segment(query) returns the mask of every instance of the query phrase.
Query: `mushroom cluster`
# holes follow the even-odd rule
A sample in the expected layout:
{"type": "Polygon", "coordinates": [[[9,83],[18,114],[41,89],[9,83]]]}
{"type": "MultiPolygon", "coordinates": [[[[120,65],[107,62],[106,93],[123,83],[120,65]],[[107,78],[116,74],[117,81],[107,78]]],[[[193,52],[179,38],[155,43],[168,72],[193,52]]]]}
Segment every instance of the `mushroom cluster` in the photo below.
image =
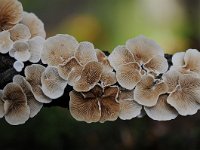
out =
{"type": "Polygon", "coordinates": [[[21,72],[23,68],[24,67],[23,62],[29,61],[33,63],[35,63],[39,62],[41,56],[41,52],[43,47],[43,42],[45,41],[46,33],[44,29],[44,25],[42,21],[34,14],[23,11],[23,8],[21,3],[17,0],[0,0],[0,53],[5,54],[9,52],[10,56],[15,58],[16,62],[13,67],[19,72],[21,72]]]}
{"type": "Polygon", "coordinates": [[[0,0],[0,52],[2,55],[7,53],[16,60],[12,66],[20,73],[25,66],[24,74],[15,75],[12,82],[7,84],[0,92],[0,118],[4,117],[9,124],[16,125],[25,123],[29,118],[33,118],[40,111],[44,104],[49,103],[67,94],[69,95],[69,110],[73,118],[79,121],[84,121],[88,123],[97,122],[113,121],[119,118],[123,120],[128,120],[146,114],[154,120],[164,121],[174,119],[179,115],[185,116],[195,114],[200,108],[200,52],[195,49],[189,49],[185,52],[180,52],[173,55],[172,60],[172,66],[168,66],[168,61],[165,57],[163,49],[154,41],[143,36],[139,36],[128,40],[125,44],[116,47],[108,57],[104,52],[95,48],[93,44],[89,42],[78,42],[73,36],[65,34],[59,34],[45,39],[46,35],[42,21],[35,15],[36,14],[24,12],[21,3],[17,0],[0,0]],[[73,90],[66,94],[68,86],[72,86],[73,90]],[[37,64],[32,64],[28,66],[23,64],[27,61],[37,64]]]}

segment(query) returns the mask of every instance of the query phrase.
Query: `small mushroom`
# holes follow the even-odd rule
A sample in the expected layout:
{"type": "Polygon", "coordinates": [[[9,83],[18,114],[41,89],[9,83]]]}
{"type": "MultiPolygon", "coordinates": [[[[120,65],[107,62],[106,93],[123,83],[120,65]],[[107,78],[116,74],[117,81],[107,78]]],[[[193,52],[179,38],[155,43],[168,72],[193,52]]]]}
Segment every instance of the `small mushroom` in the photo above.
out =
{"type": "Polygon", "coordinates": [[[41,109],[43,105],[43,104],[37,101],[34,96],[31,90],[31,85],[26,81],[24,77],[20,75],[16,75],[15,77],[14,75],[13,82],[14,83],[19,84],[25,94],[27,98],[27,103],[30,109],[30,116],[32,119],[35,115],[39,114],[38,113],[41,109]]]}
{"type": "Polygon", "coordinates": [[[142,79],[137,85],[134,92],[134,98],[136,102],[142,105],[150,107],[153,106],[155,106],[158,100],[159,96],[160,95],[166,93],[168,91],[168,87],[166,83],[162,81],[154,81],[154,78],[150,75],[144,75],[142,78],[142,79]]]}
{"type": "Polygon", "coordinates": [[[10,39],[10,33],[7,31],[3,31],[1,32],[0,33],[0,53],[4,54],[9,52],[11,49],[13,45],[13,41],[10,39]]]}
{"type": "Polygon", "coordinates": [[[27,81],[28,81],[31,86],[31,89],[36,100],[42,103],[50,103],[52,100],[44,94],[41,88],[42,85],[41,80],[42,74],[45,70],[45,67],[41,65],[37,64],[33,64],[31,65],[26,67],[24,73],[25,71],[25,76],[27,81]]]}
{"type": "Polygon", "coordinates": [[[9,30],[10,34],[10,37],[12,41],[23,40],[28,40],[31,36],[31,34],[29,28],[25,25],[21,24],[17,24],[9,30]]]}
{"type": "Polygon", "coordinates": [[[67,85],[67,81],[61,78],[59,75],[57,68],[49,66],[48,66],[42,74],[41,80],[42,86],[42,90],[46,96],[50,97],[52,99],[56,99],[60,97],[64,94],[64,90],[67,85]]]}
{"type": "Polygon", "coordinates": [[[21,3],[17,0],[0,0],[0,32],[4,30],[7,30],[11,28],[18,23],[19,23],[19,22],[22,18],[23,8],[21,3]]]}
{"type": "Polygon", "coordinates": [[[25,123],[29,118],[30,114],[30,109],[27,103],[27,98],[21,87],[17,84],[13,83],[10,83],[6,85],[3,90],[3,99],[5,102],[4,101],[5,118],[8,123],[12,125],[17,125],[25,123]]]}
{"type": "Polygon", "coordinates": [[[46,33],[45,31],[43,22],[33,13],[23,12],[23,17],[21,21],[22,24],[26,25],[29,29],[31,34],[31,38],[32,38],[36,36],[40,36],[44,38],[46,37],[46,33]]]}
{"type": "Polygon", "coordinates": [[[154,120],[161,121],[166,121],[170,120],[175,119],[178,115],[177,111],[170,105],[167,102],[168,95],[164,94],[166,95],[160,95],[159,97],[156,105],[151,107],[144,107],[144,111],[145,110],[147,115],[154,120]]]}
{"type": "Polygon", "coordinates": [[[43,52],[42,50],[42,55],[41,59],[44,64],[47,64],[51,66],[57,66],[66,62],[66,61],[74,56],[74,53],[78,46],[78,43],[75,38],[69,35],[64,35],[58,34],[58,35],[48,38],[44,43],[43,52]]]}
{"type": "Polygon", "coordinates": [[[172,58],[173,67],[174,66],[184,66],[184,62],[185,52],[178,52],[174,54],[172,58]]]}
{"type": "Polygon", "coordinates": [[[15,61],[13,65],[13,66],[17,72],[21,72],[24,67],[24,63],[20,61],[15,61]]]}
{"type": "Polygon", "coordinates": [[[134,101],[134,91],[132,90],[121,90],[119,96],[118,100],[119,98],[120,109],[119,118],[123,120],[129,120],[138,116],[139,115],[140,115],[142,108],[142,106],[138,104],[138,103],[134,101]]]}
{"type": "Polygon", "coordinates": [[[75,53],[75,57],[82,66],[84,66],[89,62],[94,61],[98,61],[96,54],[96,52],[94,48],[94,45],[92,43],[88,42],[80,42],[78,47],[75,53]]]}
{"type": "Polygon", "coordinates": [[[94,62],[91,62],[87,63],[82,71],[80,78],[80,79],[75,82],[74,86],[74,90],[78,91],[79,92],[86,92],[92,89],[100,80],[102,72],[102,67],[100,63],[96,62],[92,61],[94,62]]]}
{"type": "Polygon", "coordinates": [[[3,90],[0,90],[0,118],[3,118],[5,114],[4,107],[3,93],[3,90]]]}

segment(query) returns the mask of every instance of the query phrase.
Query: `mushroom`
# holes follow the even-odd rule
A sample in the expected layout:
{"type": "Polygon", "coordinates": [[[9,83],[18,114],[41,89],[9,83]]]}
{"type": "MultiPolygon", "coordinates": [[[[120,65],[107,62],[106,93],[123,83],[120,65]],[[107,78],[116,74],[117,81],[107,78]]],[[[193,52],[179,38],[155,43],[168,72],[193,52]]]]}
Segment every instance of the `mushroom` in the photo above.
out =
{"type": "Polygon", "coordinates": [[[37,101],[34,96],[31,90],[31,85],[27,82],[23,76],[19,75],[15,75],[13,79],[13,83],[15,83],[19,85],[20,85],[20,86],[25,94],[27,98],[27,103],[30,109],[30,118],[32,118],[36,115],[38,114],[38,113],[41,109],[43,105],[43,104],[37,101]]]}
{"type": "Polygon", "coordinates": [[[21,24],[17,24],[9,30],[10,34],[10,37],[12,41],[23,40],[28,40],[31,36],[31,34],[29,28],[25,25],[21,24]]]}
{"type": "Polygon", "coordinates": [[[102,72],[102,67],[100,63],[93,61],[92,62],[88,62],[83,69],[80,77],[74,84],[74,90],[75,90],[79,92],[86,92],[92,89],[100,80],[102,72]]]}
{"type": "Polygon", "coordinates": [[[167,102],[168,95],[166,94],[162,95],[159,96],[159,97],[156,105],[151,107],[146,107],[145,105],[144,109],[147,115],[154,120],[161,121],[166,121],[170,120],[175,119],[178,115],[177,111],[170,105],[167,102]]]}
{"type": "Polygon", "coordinates": [[[64,94],[64,90],[67,85],[67,81],[61,78],[59,75],[58,71],[56,67],[48,66],[42,74],[41,79],[42,86],[42,90],[46,96],[50,97],[52,99],[56,99],[60,97],[64,94]]]}
{"type": "Polygon", "coordinates": [[[26,67],[24,73],[25,71],[25,76],[27,81],[28,81],[31,86],[31,89],[36,100],[42,103],[50,103],[52,100],[44,94],[41,88],[42,85],[41,80],[42,73],[45,71],[45,67],[41,65],[37,64],[33,64],[31,65],[26,67]]]}
{"type": "Polygon", "coordinates": [[[134,92],[133,90],[129,90],[123,89],[125,90],[120,90],[119,96],[118,100],[119,98],[120,109],[119,118],[123,120],[129,120],[136,117],[141,114],[142,106],[138,104],[138,103],[134,101],[134,92]]]}
{"type": "Polygon", "coordinates": [[[134,98],[136,102],[142,105],[150,107],[156,105],[157,101],[158,101],[159,95],[164,94],[168,92],[168,87],[166,83],[162,81],[157,80],[157,81],[150,75],[144,75],[142,78],[142,79],[137,85],[134,92],[134,98]]]}
{"type": "Polygon", "coordinates": [[[42,55],[41,59],[44,64],[47,64],[51,66],[57,66],[66,62],[66,61],[74,56],[74,53],[78,46],[78,43],[75,38],[69,35],[65,35],[59,34],[58,35],[48,38],[44,43],[43,52],[42,50],[42,55]]]}
{"type": "Polygon", "coordinates": [[[10,35],[9,31],[3,31],[1,32],[0,33],[0,53],[4,54],[9,52],[9,49],[10,51],[13,45],[13,41],[10,39],[10,35]]]}
{"type": "Polygon", "coordinates": [[[15,61],[13,65],[13,66],[17,72],[21,72],[24,67],[24,63],[20,61],[15,61]]]}
{"type": "Polygon", "coordinates": [[[0,90],[0,118],[3,118],[5,114],[4,107],[3,93],[3,90],[0,90]]]}
{"type": "Polygon", "coordinates": [[[5,102],[4,101],[5,118],[8,123],[12,125],[17,125],[25,123],[29,118],[30,114],[30,109],[27,103],[27,98],[21,87],[17,84],[13,83],[10,83],[6,85],[3,90],[3,99],[5,102]]]}
{"type": "Polygon", "coordinates": [[[0,0],[0,32],[4,30],[7,30],[11,28],[18,23],[19,23],[19,22],[22,18],[23,8],[21,3],[17,0],[0,0]]]}
{"type": "Polygon", "coordinates": [[[167,99],[167,102],[177,110],[179,114],[184,116],[188,115],[192,115],[196,113],[200,108],[200,94],[199,96],[200,88],[200,78],[197,77],[190,74],[180,74],[179,77],[178,84],[173,92],[172,91],[167,99]]]}
{"type": "Polygon", "coordinates": [[[87,92],[84,92],[80,93],[75,91],[71,91],[70,94],[70,98],[69,107],[71,115],[77,120],[82,121],[84,121],[88,123],[95,122],[113,121],[117,119],[119,114],[119,103],[117,102],[117,98],[119,90],[118,87],[113,86],[107,87],[103,90],[101,86],[97,84],[94,88],[87,92]]]}
{"type": "Polygon", "coordinates": [[[24,24],[25,25],[29,28],[31,34],[31,38],[32,38],[36,36],[40,36],[44,38],[46,37],[46,33],[45,31],[43,22],[33,13],[23,12],[23,17],[20,23],[24,24]]]}

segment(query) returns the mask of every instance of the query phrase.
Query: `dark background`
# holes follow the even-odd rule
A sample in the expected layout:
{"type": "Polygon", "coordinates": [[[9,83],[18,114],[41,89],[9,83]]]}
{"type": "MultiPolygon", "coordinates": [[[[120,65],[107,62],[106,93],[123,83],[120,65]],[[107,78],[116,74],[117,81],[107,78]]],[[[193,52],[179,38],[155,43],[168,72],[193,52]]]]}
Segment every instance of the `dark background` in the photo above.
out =
{"type": "MultiPolygon", "coordinates": [[[[173,53],[179,51],[184,51],[190,48],[195,48],[200,50],[200,0],[150,0],[91,0],[21,0],[26,11],[33,12],[39,16],[44,22],[48,37],[60,33],[67,33],[73,35],[80,41],[90,41],[94,43],[97,48],[111,52],[113,48],[120,44],[124,44],[126,40],[136,36],[142,34],[157,41],[165,50],[165,53],[173,53]]],[[[39,114],[34,118],[29,120],[26,124],[18,126],[11,126],[2,119],[0,121],[0,150],[35,150],[46,149],[50,150],[75,149],[95,149],[99,150],[104,149],[117,149],[121,150],[128,149],[149,149],[175,150],[179,149],[196,150],[200,150],[200,112],[193,116],[179,117],[174,120],[166,122],[160,122],[152,120],[146,116],[142,118],[135,118],[129,121],[118,120],[114,122],[107,122],[103,124],[98,123],[88,124],[74,120],[67,109],[58,107],[51,108],[43,108],[39,114]]]]}

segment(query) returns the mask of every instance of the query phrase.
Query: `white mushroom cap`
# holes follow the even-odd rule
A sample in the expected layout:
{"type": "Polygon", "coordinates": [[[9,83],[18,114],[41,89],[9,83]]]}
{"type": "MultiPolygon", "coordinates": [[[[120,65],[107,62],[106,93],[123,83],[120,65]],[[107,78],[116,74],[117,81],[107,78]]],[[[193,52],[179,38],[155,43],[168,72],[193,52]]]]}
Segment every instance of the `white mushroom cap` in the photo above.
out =
{"type": "Polygon", "coordinates": [[[13,82],[14,83],[15,83],[19,85],[20,85],[24,92],[27,98],[27,102],[30,109],[30,117],[33,118],[41,109],[43,105],[43,104],[37,101],[34,96],[31,90],[31,85],[26,81],[24,77],[20,75],[16,75],[15,77],[14,75],[13,82]]]}
{"type": "Polygon", "coordinates": [[[10,37],[12,41],[23,40],[28,40],[31,36],[31,34],[29,28],[25,25],[21,24],[17,24],[9,30],[10,34],[10,37]]]}
{"type": "Polygon", "coordinates": [[[27,98],[25,94],[20,86],[14,83],[9,83],[4,87],[3,94],[3,98],[5,102],[4,105],[5,114],[5,118],[8,123],[12,125],[17,125],[25,123],[29,118],[30,114],[30,110],[28,105],[27,104],[27,98]]]}
{"type": "Polygon", "coordinates": [[[167,103],[167,97],[169,96],[165,95],[161,95],[161,97],[160,95],[158,101],[156,105],[151,107],[144,107],[145,110],[148,116],[154,120],[163,121],[171,120],[176,118],[178,115],[177,111],[171,106],[167,103]]]}
{"type": "Polygon", "coordinates": [[[120,65],[124,65],[132,62],[135,62],[134,56],[131,53],[125,46],[117,46],[108,57],[108,59],[111,65],[114,69],[118,68],[120,65]]]}
{"type": "Polygon", "coordinates": [[[175,53],[172,57],[172,60],[173,66],[184,66],[185,62],[184,63],[185,52],[177,52],[179,53],[175,53]]]}
{"type": "Polygon", "coordinates": [[[145,64],[146,63],[156,55],[159,55],[164,56],[164,52],[162,48],[154,41],[145,37],[145,36],[142,35],[135,38],[131,39],[130,39],[126,42],[126,46],[134,56],[135,60],[139,63],[141,64],[145,64]]]}
{"type": "Polygon", "coordinates": [[[30,62],[35,63],[39,62],[39,61],[41,58],[41,54],[43,49],[43,45],[45,41],[45,40],[44,38],[39,36],[36,36],[34,37],[28,41],[29,47],[30,49],[29,50],[31,55],[29,59],[30,62]]]}
{"type": "Polygon", "coordinates": [[[10,33],[7,31],[3,31],[1,32],[0,33],[0,53],[4,54],[9,52],[9,49],[10,51],[13,45],[13,42],[10,38],[10,33]]]}
{"type": "Polygon", "coordinates": [[[5,114],[4,107],[3,93],[3,90],[0,90],[0,118],[3,118],[5,114]]]}
{"type": "Polygon", "coordinates": [[[29,29],[31,33],[31,36],[32,38],[36,36],[40,36],[44,38],[46,37],[46,33],[45,31],[43,22],[33,13],[23,12],[23,18],[21,22],[23,24],[27,26],[28,26],[29,29]]]}
{"type": "Polygon", "coordinates": [[[49,98],[55,99],[60,97],[64,94],[64,90],[67,85],[67,81],[61,78],[59,75],[57,68],[49,66],[48,66],[42,74],[41,80],[42,86],[42,90],[46,96],[51,97],[49,98]]]}
{"type": "Polygon", "coordinates": [[[24,67],[24,63],[20,61],[15,61],[13,65],[13,66],[17,72],[21,72],[24,67]]]}
{"type": "Polygon", "coordinates": [[[42,103],[50,103],[52,100],[44,94],[41,88],[42,85],[41,80],[42,73],[45,71],[45,67],[41,65],[35,64],[31,65],[26,67],[24,73],[25,71],[26,80],[30,83],[34,97],[36,98],[36,100],[42,103]]]}
{"type": "Polygon", "coordinates": [[[75,57],[81,65],[85,66],[88,62],[94,61],[98,61],[96,54],[96,52],[94,48],[94,45],[92,43],[88,42],[80,42],[78,47],[75,53],[75,57]]]}
{"type": "Polygon", "coordinates": [[[74,55],[75,51],[76,50],[78,46],[78,42],[76,40],[73,36],[67,35],[57,34],[59,35],[54,36],[49,38],[45,41],[42,53],[42,55],[41,59],[44,64],[47,64],[51,66],[59,66],[57,65],[62,64],[65,62],[74,55]]]}
{"type": "Polygon", "coordinates": [[[28,61],[31,55],[29,49],[29,44],[25,41],[16,41],[13,46],[13,48],[10,53],[11,56],[14,55],[14,58],[19,61],[23,62],[28,61]]]}
{"type": "Polygon", "coordinates": [[[0,31],[5,30],[7,30],[11,28],[16,24],[22,19],[23,8],[21,3],[17,0],[0,0],[0,31]]]}

